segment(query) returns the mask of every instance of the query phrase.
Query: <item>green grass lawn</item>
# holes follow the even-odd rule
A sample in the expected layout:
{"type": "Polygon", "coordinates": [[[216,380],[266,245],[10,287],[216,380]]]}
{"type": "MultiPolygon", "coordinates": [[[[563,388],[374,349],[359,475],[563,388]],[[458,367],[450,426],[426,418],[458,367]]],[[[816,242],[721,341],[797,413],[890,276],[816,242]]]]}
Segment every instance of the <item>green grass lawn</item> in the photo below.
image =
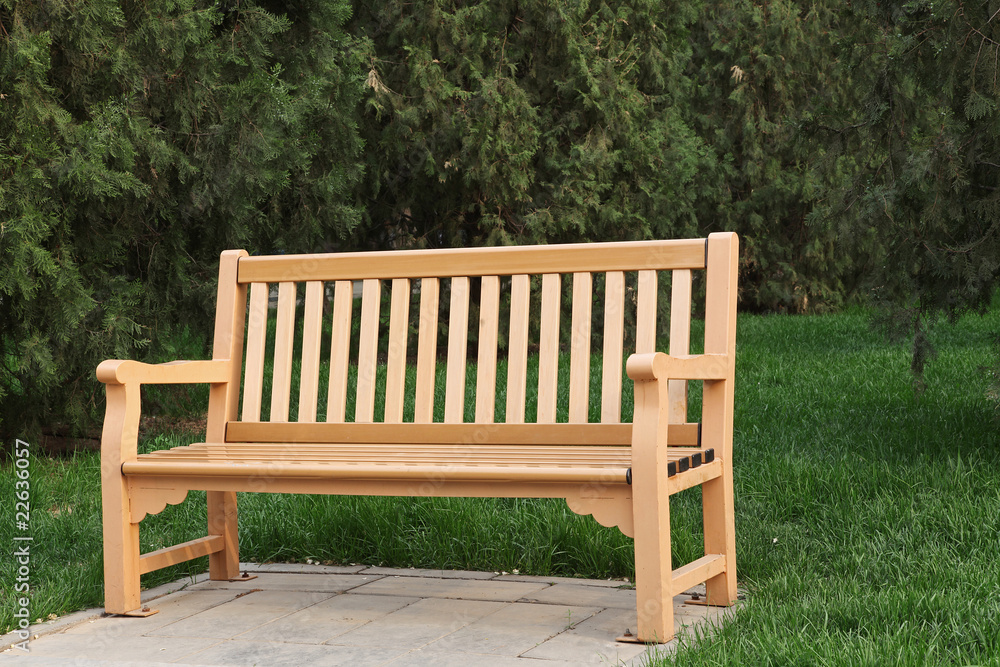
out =
{"type": "MultiPolygon", "coordinates": [[[[883,343],[860,312],[821,316],[740,316],[734,456],[739,580],[748,595],[740,613],[709,641],[683,649],[664,664],[1000,664],[1000,426],[983,394],[985,382],[977,369],[989,363],[992,335],[1000,329],[1000,310],[984,318],[970,317],[935,334],[940,356],[927,368],[927,390],[917,397],[912,389],[907,348],[883,343]]],[[[573,516],[559,500],[410,499],[240,494],[241,559],[257,561],[281,560],[489,570],[591,577],[632,577],[631,540],[584,517],[573,516]]],[[[99,458],[92,452],[68,458],[32,460],[31,610],[34,619],[102,604],[99,458]]],[[[204,494],[192,493],[187,502],[142,522],[144,551],[200,536],[204,530],[204,494]]],[[[700,512],[697,488],[671,499],[675,558],[679,563],[700,556],[700,512]]],[[[14,566],[11,558],[0,559],[0,631],[12,626],[14,566]]],[[[206,569],[205,559],[144,576],[147,587],[206,569]]],[[[0,504],[0,540],[11,549],[15,518],[12,501],[0,504]]],[[[143,448],[180,444],[185,434],[167,433],[145,439],[143,448]]],[[[15,496],[9,460],[1,477],[3,498],[15,496]]]]}

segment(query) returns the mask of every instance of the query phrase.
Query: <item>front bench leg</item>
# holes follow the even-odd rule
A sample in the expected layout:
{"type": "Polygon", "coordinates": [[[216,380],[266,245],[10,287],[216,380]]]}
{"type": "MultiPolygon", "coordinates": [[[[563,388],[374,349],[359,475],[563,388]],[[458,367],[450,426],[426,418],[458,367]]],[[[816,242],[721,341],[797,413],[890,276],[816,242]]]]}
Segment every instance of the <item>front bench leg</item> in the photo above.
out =
{"type": "Polygon", "coordinates": [[[674,633],[669,496],[667,485],[667,471],[666,448],[658,445],[661,438],[665,440],[666,434],[658,419],[660,409],[667,406],[654,381],[635,381],[635,407],[632,446],[632,486],[637,605],[637,637],[639,641],[649,643],[664,643],[673,639],[674,633]]]}
{"type": "Polygon", "coordinates": [[[135,384],[108,384],[107,389],[107,409],[102,436],[102,497],[105,597],[106,613],[123,614],[134,613],[141,609],[139,524],[131,522],[131,506],[127,481],[121,471],[122,461],[134,459],[137,451],[137,437],[140,407],[139,386],[135,384]]]}

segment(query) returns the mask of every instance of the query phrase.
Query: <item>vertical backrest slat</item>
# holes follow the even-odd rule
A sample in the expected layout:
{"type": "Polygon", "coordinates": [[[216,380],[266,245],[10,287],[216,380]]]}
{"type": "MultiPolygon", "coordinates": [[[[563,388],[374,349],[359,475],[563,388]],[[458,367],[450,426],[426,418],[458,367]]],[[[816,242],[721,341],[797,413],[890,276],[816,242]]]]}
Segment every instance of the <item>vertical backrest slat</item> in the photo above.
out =
{"type": "Polygon", "coordinates": [[[592,294],[592,275],[586,272],[573,273],[573,292],[571,318],[571,333],[569,405],[569,423],[588,423],[590,370],[592,294]]]}
{"type": "Polygon", "coordinates": [[[270,421],[275,422],[288,421],[291,384],[295,311],[297,293],[295,282],[281,282],[279,286],[273,372],[270,415],[270,421]]]}
{"type": "Polygon", "coordinates": [[[323,298],[324,286],[323,281],[308,281],[306,285],[305,304],[303,326],[303,336],[299,399],[297,422],[315,422],[317,413],[323,298]]]}
{"type": "Polygon", "coordinates": [[[624,290],[625,284],[623,272],[607,272],[605,286],[603,363],[602,372],[602,423],[620,423],[621,412],[622,364],[624,329],[624,290]]]}
{"type": "Polygon", "coordinates": [[[437,341],[439,309],[439,278],[422,278],[420,285],[420,313],[418,327],[418,344],[414,422],[419,423],[431,423],[433,419],[435,390],[437,341]]]}
{"type": "Polygon", "coordinates": [[[464,419],[464,407],[469,301],[469,277],[456,277],[451,280],[451,293],[449,321],[447,371],[444,422],[449,423],[462,423],[464,419]]]}
{"type": "Polygon", "coordinates": [[[539,376],[537,418],[537,423],[554,423],[556,419],[559,343],[559,326],[561,299],[561,276],[557,274],[544,274],[542,280],[542,291],[539,354],[539,376]]]}
{"type": "Polygon", "coordinates": [[[335,283],[331,344],[329,380],[326,421],[339,423],[344,422],[346,410],[351,324],[353,304],[353,286],[350,280],[340,280],[335,283]]]}
{"type": "Polygon", "coordinates": [[[643,270],[638,272],[638,284],[636,326],[636,353],[651,353],[656,351],[656,321],[657,299],[657,272],[653,270],[643,270]]]}
{"type": "Polygon", "coordinates": [[[510,328],[508,348],[508,368],[506,410],[505,417],[507,423],[523,423],[525,411],[527,366],[530,281],[529,275],[512,276],[510,316],[510,328]]]}
{"type": "Polygon", "coordinates": [[[377,279],[364,279],[363,284],[358,365],[358,373],[355,412],[355,422],[373,422],[376,380],[377,347],[378,341],[381,298],[381,282],[377,279]]]}
{"type": "Polygon", "coordinates": [[[250,303],[247,327],[247,345],[243,402],[241,420],[246,421],[259,421],[262,402],[265,347],[266,343],[269,287],[268,283],[253,283],[250,288],[250,303]]]}
{"type": "Polygon", "coordinates": [[[387,368],[384,421],[388,423],[402,423],[403,415],[407,345],[409,325],[410,281],[406,279],[392,279],[391,295],[387,368]]]}
{"type": "Polygon", "coordinates": [[[476,404],[475,422],[480,423],[492,423],[494,419],[495,405],[497,348],[499,317],[499,276],[484,276],[481,281],[480,318],[477,365],[476,404]]]}
{"type": "MultiPolygon", "coordinates": [[[[674,270],[672,274],[671,291],[669,352],[672,355],[685,355],[689,354],[692,295],[692,270],[674,270]]],[[[669,423],[683,423],[687,422],[688,384],[686,380],[670,380],[668,383],[669,423]]]]}

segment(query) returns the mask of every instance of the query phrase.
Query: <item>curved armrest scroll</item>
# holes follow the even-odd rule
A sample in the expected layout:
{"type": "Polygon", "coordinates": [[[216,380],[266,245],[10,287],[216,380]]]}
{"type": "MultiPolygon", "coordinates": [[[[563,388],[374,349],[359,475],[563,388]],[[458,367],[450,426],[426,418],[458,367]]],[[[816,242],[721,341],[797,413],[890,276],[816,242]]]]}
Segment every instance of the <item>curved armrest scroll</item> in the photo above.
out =
{"type": "Polygon", "coordinates": [[[157,364],[150,364],[128,360],[106,360],[99,365],[96,373],[99,381],[108,385],[129,383],[148,384],[216,383],[229,382],[231,373],[231,365],[229,360],[179,361],[157,364]]]}
{"type": "Polygon", "coordinates": [[[632,354],[627,361],[626,370],[629,377],[636,382],[645,381],[676,379],[683,380],[723,380],[729,377],[729,356],[724,354],[679,355],[673,356],[658,352],[656,353],[632,354]]]}

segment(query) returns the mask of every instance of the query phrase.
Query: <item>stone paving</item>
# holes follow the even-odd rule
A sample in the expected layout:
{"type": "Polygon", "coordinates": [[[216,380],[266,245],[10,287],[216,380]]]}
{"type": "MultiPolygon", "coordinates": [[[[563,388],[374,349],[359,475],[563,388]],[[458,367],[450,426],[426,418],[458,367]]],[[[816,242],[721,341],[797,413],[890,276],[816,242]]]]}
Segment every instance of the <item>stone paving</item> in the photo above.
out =
{"type": "MultiPolygon", "coordinates": [[[[523,576],[500,573],[285,564],[244,564],[244,569],[258,578],[245,582],[212,582],[204,574],[143,592],[143,600],[160,613],[144,618],[107,617],[97,608],[31,627],[28,653],[10,646],[19,640],[13,635],[0,636],[0,664],[8,661],[40,666],[147,665],[249,665],[298,667],[303,665],[470,666],[648,665],[652,658],[674,650],[678,640],[652,647],[615,640],[636,627],[635,592],[619,581],[523,576]]],[[[693,640],[722,622],[733,610],[689,604],[690,594],[674,599],[676,632],[693,640]]]]}

